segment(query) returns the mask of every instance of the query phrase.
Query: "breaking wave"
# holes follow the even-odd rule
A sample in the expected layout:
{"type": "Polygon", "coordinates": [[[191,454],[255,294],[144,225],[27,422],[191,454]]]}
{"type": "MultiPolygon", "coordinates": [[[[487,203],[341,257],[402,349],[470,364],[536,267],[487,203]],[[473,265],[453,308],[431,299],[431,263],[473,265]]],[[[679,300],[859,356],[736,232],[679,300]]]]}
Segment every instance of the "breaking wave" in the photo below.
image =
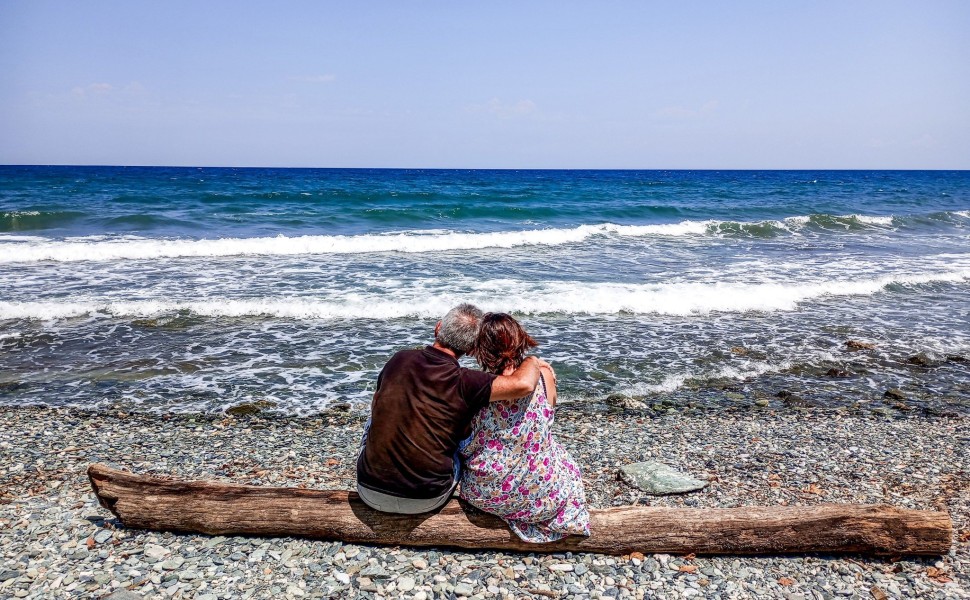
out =
{"type": "MultiPolygon", "coordinates": [[[[583,242],[591,238],[680,237],[745,237],[768,238],[784,235],[802,235],[809,232],[881,230],[887,231],[918,217],[869,216],[859,215],[836,216],[821,214],[791,217],[781,220],[751,221],[688,220],[677,223],[644,225],[590,224],[575,227],[474,233],[439,230],[419,230],[390,233],[351,235],[316,235],[210,239],[169,239],[128,236],[119,237],[97,236],[59,240],[32,237],[0,236],[0,263],[61,262],[164,259],[208,257],[349,254],[384,252],[418,253],[532,246],[553,246],[583,242]]],[[[950,222],[964,216],[959,213],[940,213],[940,220],[950,222]]]]}
{"type": "Polygon", "coordinates": [[[498,310],[526,315],[549,314],[605,315],[622,314],[701,315],[716,312],[738,313],[794,310],[802,303],[827,297],[869,296],[883,291],[894,292],[911,286],[936,283],[959,284],[970,280],[970,269],[917,275],[897,275],[865,280],[792,283],[682,283],[646,284],[590,283],[572,281],[528,282],[507,279],[476,282],[473,286],[436,292],[418,288],[357,292],[335,292],[331,297],[245,298],[209,298],[194,300],[128,300],[10,301],[0,302],[0,320],[17,319],[52,320],[90,316],[106,316],[128,318],[147,318],[186,314],[202,317],[271,317],[289,319],[357,319],[380,320],[412,317],[435,318],[459,302],[472,302],[486,310],[498,310]]]}

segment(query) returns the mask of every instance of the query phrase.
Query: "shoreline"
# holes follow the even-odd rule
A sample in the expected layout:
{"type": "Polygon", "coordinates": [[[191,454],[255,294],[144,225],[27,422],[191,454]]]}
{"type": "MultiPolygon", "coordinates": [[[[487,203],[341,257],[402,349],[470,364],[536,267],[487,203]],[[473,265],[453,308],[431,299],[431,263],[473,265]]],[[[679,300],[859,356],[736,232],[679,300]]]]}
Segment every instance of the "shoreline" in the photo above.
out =
{"type": "Polygon", "coordinates": [[[885,597],[970,598],[970,418],[964,416],[884,415],[838,411],[716,410],[657,415],[582,409],[573,403],[558,410],[554,432],[583,471],[589,505],[597,508],[638,502],[658,506],[718,507],[839,502],[887,503],[907,508],[948,510],[957,533],[949,556],[900,560],[852,556],[688,557],[653,555],[628,559],[586,554],[533,555],[503,552],[377,547],[290,538],[215,537],[126,530],[97,505],[83,469],[96,461],[139,472],[254,484],[353,489],[355,449],[366,415],[359,408],[329,411],[310,417],[139,414],[110,409],[100,412],[40,407],[0,408],[0,554],[7,565],[0,570],[0,595],[15,597],[102,597],[125,589],[146,598],[329,597],[570,597],[873,598],[885,597]],[[681,496],[648,497],[617,480],[619,465],[654,459],[711,482],[706,490],[681,496]]]}

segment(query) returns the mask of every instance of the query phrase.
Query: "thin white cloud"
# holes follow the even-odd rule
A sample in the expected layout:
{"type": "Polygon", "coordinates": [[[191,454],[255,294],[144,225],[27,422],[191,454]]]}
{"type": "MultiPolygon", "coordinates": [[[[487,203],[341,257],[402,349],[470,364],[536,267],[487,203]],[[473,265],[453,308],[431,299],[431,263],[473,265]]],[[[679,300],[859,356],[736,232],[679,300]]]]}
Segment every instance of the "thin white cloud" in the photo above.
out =
{"type": "Polygon", "coordinates": [[[330,83],[336,80],[336,76],[332,74],[322,74],[318,75],[313,75],[293,76],[289,78],[290,80],[308,83],[330,83]]]}
{"type": "Polygon", "coordinates": [[[675,120],[692,119],[704,117],[711,115],[717,110],[719,103],[717,100],[709,100],[697,108],[690,108],[679,105],[665,107],[658,110],[653,113],[653,117],[658,119],[675,120]]]}
{"type": "Polygon", "coordinates": [[[139,81],[132,81],[123,85],[118,85],[105,82],[96,82],[81,86],[76,86],[70,90],[70,97],[79,98],[129,96],[141,96],[147,93],[146,89],[139,81]]]}
{"type": "Polygon", "coordinates": [[[115,89],[111,83],[97,82],[82,86],[77,86],[71,89],[71,94],[77,97],[84,97],[90,95],[96,95],[107,94],[115,89]]]}
{"type": "Polygon", "coordinates": [[[488,102],[484,104],[474,104],[466,107],[466,112],[490,114],[500,118],[505,119],[524,116],[533,114],[537,112],[537,105],[531,100],[527,99],[523,99],[516,102],[506,103],[497,98],[493,98],[488,102]]]}

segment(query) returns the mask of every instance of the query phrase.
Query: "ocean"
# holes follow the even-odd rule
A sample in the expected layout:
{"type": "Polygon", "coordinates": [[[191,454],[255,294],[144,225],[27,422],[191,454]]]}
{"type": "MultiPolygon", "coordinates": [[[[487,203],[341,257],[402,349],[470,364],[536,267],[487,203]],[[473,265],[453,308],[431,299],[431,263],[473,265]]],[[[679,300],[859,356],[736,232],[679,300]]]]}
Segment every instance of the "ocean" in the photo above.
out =
{"type": "Polygon", "coordinates": [[[337,403],[368,403],[381,366],[394,351],[430,343],[437,318],[460,301],[514,314],[541,344],[537,352],[556,366],[563,404],[580,409],[621,393],[661,410],[754,408],[878,410],[890,414],[914,411],[970,415],[970,171],[577,171],[58,167],[6,167],[0,174],[0,404],[70,406],[150,412],[216,412],[243,402],[266,401],[280,414],[313,414],[337,403]],[[875,345],[874,349],[850,350],[849,340],[875,345]]]}

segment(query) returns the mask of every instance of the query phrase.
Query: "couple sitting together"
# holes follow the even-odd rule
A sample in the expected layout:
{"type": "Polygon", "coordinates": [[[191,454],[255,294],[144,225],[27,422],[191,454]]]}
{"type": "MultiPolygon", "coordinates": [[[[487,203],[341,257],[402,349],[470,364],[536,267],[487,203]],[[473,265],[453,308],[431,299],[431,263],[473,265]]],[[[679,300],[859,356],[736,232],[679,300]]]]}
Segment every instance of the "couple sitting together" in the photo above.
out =
{"type": "Polygon", "coordinates": [[[473,305],[463,304],[449,311],[435,328],[435,343],[425,348],[398,352],[390,359],[378,377],[370,421],[366,429],[357,465],[358,492],[362,501],[378,511],[413,515],[438,509],[448,501],[460,482],[460,496],[478,509],[501,517],[522,540],[529,542],[550,542],[568,535],[589,535],[589,518],[580,471],[562,446],[551,435],[556,397],[555,373],[548,363],[525,353],[537,345],[517,321],[507,314],[484,314],[473,305]],[[475,357],[484,371],[460,368],[458,359],[466,353],[475,357]]]}

